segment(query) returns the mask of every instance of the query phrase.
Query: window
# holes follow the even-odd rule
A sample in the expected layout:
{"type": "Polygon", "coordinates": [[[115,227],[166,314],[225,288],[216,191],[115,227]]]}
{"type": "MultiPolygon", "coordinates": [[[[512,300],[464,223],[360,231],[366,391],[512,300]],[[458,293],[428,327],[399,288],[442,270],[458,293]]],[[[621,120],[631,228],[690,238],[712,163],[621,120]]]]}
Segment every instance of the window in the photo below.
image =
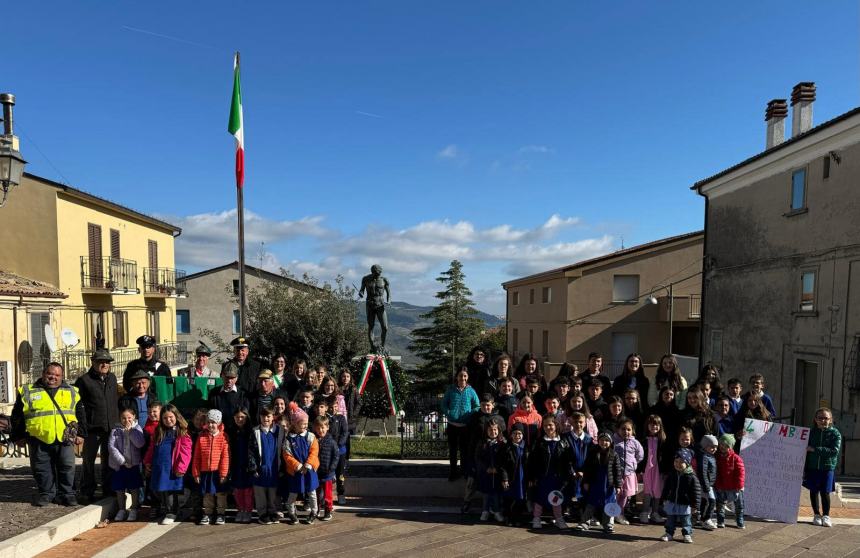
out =
{"type": "Polygon", "coordinates": [[[534,352],[534,330],[530,329],[529,332],[529,352],[532,353],[534,352]]]}
{"type": "Polygon", "coordinates": [[[513,329],[512,338],[512,350],[515,354],[517,352],[519,347],[518,331],[517,327],[513,329]]]}
{"type": "Polygon", "coordinates": [[[828,179],[830,175],[830,156],[829,154],[824,156],[823,161],[823,179],[828,179]]]}
{"type": "Polygon", "coordinates": [[[240,310],[233,310],[232,319],[232,334],[241,334],[240,314],[240,310]]]}
{"type": "Polygon", "coordinates": [[[512,294],[512,305],[514,306],[518,306],[519,304],[519,291],[513,291],[512,294]]]}
{"type": "Polygon", "coordinates": [[[639,295],[639,275],[615,275],[613,278],[613,283],[612,302],[619,303],[629,303],[638,301],[639,295]]]}
{"type": "Polygon", "coordinates": [[[535,289],[531,288],[529,292],[529,304],[534,304],[535,302],[535,289]]]}
{"type": "Polygon", "coordinates": [[[147,334],[155,338],[158,343],[160,340],[160,312],[151,310],[147,312],[147,334]]]}
{"type": "Polygon", "coordinates": [[[815,271],[806,271],[801,274],[801,291],[800,310],[809,312],[815,310],[815,271]]]}
{"type": "Polygon", "coordinates": [[[191,334],[190,319],[190,310],[176,310],[176,326],[178,334],[191,334]]]}
{"type": "Polygon", "coordinates": [[[542,290],[542,303],[550,303],[551,301],[551,287],[543,287],[542,290]]]}
{"type": "Polygon", "coordinates": [[[542,330],[542,356],[547,357],[549,353],[548,351],[549,339],[549,334],[548,330],[542,330]]]}
{"type": "Polygon", "coordinates": [[[19,366],[25,371],[23,367],[29,364],[29,371],[33,373],[41,373],[44,368],[51,360],[51,352],[45,338],[45,326],[50,323],[50,313],[30,313],[30,342],[32,353],[32,360],[27,364],[24,358],[19,366]]]}
{"type": "Polygon", "coordinates": [[[101,311],[94,311],[90,312],[85,312],[85,322],[87,329],[85,341],[86,341],[86,349],[91,351],[97,348],[106,347],[107,345],[105,337],[106,328],[105,317],[105,313],[101,311]]]}
{"type": "Polygon", "coordinates": [[[234,296],[239,296],[240,292],[240,280],[236,279],[232,280],[232,291],[234,296]]]}
{"type": "Polygon", "coordinates": [[[792,175],[791,202],[791,210],[797,210],[805,208],[806,204],[806,169],[797,169],[792,175]]]}
{"type": "Polygon", "coordinates": [[[128,346],[128,313],[125,311],[113,311],[113,347],[124,347],[128,346]]]}

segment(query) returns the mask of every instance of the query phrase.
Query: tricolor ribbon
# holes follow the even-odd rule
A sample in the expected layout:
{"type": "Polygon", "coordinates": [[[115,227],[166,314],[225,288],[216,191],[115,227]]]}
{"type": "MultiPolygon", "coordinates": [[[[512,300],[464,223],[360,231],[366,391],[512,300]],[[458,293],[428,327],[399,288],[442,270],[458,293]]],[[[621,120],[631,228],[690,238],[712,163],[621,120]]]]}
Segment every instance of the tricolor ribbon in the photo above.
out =
{"type": "Polygon", "coordinates": [[[397,416],[398,412],[395,398],[393,385],[386,360],[383,356],[370,354],[366,356],[366,361],[358,385],[358,394],[363,395],[372,372],[375,365],[378,364],[381,371],[390,406],[391,416],[397,416]]]}

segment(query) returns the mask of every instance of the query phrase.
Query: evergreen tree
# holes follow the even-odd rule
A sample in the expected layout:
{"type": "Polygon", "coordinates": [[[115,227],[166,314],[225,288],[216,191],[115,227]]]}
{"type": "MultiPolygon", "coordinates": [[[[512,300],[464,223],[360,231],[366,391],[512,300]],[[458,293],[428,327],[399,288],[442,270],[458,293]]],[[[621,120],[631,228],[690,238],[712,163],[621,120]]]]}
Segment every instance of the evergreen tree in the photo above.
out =
{"type": "Polygon", "coordinates": [[[425,361],[419,370],[417,387],[424,392],[439,393],[447,384],[451,383],[454,366],[464,363],[470,350],[476,345],[485,326],[483,321],[479,318],[470,298],[472,294],[466,285],[461,262],[453,259],[448,270],[442,273],[437,279],[445,288],[435,295],[442,302],[421,318],[432,320],[432,325],[413,330],[412,335],[413,342],[409,348],[425,361]]]}

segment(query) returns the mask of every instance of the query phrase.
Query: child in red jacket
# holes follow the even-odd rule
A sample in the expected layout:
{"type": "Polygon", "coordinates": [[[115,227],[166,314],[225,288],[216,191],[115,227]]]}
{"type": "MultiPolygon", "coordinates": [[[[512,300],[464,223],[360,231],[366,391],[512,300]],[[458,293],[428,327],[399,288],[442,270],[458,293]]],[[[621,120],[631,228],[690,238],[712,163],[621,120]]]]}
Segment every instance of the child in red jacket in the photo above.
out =
{"type": "Polygon", "coordinates": [[[191,467],[192,475],[203,496],[203,512],[198,522],[199,526],[210,524],[210,515],[215,515],[214,525],[223,525],[225,521],[226,506],[227,502],[225,485],[230,468],[229,446],[223,430],[221,410],[213,409],[208,411],[206,429],[201,432],[193,449],[192,463],[191,467]]]}
{"type": "Polygon", "coordinates": [[[725,528],[725,511],[724,504],[728,502],[734,502],[737,527],[744,530],[744,504],[743,491],[745,480],[745,470],[742,458],[732,449],[735,444],[735,437],[730,434],[723,434],[720,438],[716,457],[717,463],[717,475],[714,487],[716,494],[717,528],[725,528]]]}

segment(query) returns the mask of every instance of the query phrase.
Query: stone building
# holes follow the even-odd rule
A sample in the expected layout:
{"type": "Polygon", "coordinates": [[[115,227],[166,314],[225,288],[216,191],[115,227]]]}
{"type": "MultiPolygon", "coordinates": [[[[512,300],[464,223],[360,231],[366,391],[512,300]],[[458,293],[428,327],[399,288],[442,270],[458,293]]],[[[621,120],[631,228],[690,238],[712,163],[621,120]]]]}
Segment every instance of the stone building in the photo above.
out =
{"type": "MultiPolygon", "coordinates": [[[[806,82],[796,85],[790,98],[793,109],[791,135],[785,140],[785,121],[789,110],[785,99],[776,99],[767,104],[765,151],[693,185],[692,189],[706,198],[705,241],[705,271],[702,296],[703,345],[702,359],[722,366],[725,377],[739,376],[746,383],[750,373],[763,373],[779,414],[800,425],[810,425],[817,406],[832,406],[837,424],[848,439],[858,436],[856,416],[860,405],[860,372],[857,355],[860,338],[860,121],[860,107],[814,127],[811,115],[816,92],[815,84],[806,82]]],[[[860,472],[860,444],[850,440],[846,443],[846,464],[856,473],[860,472]]]]}
{"type": "Polygon", "coordinates": [[[700,284],[702,260],[703,233],[699,231],[624,249],[599,257],[503,283],[507,298],[507,347],[516,361],[526,352],[535,353],[549,365],[544,367],[546,373],[554,375],[560,362],[568,361],[584,365],[590,352],[597,351],[604,355],[604,368],[611,378],[616,376],[628,354],[639,351],[645,362],[656,362],[667,352],[693,356],[698,355],[700,284]]]}

